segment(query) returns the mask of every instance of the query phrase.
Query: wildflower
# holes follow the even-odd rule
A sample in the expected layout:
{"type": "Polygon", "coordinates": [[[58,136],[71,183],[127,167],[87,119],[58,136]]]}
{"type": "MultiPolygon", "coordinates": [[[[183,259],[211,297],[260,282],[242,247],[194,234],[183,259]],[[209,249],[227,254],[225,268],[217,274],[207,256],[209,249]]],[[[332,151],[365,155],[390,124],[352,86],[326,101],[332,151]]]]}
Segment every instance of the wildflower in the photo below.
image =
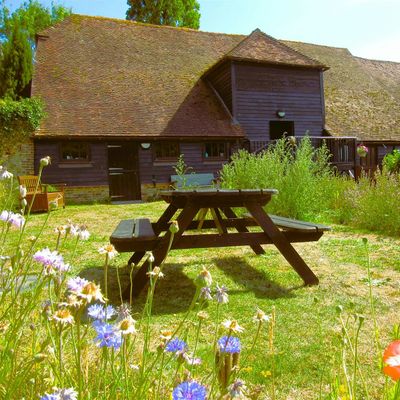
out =
{"type": "Polygon", "coordinates": [[[85,225],[81,225],[77,234],[80,240],[84,241],[88,240],[90,236],[90,232],[88,231],[86,226],[85,225]]]}
{"type": "Polygon", "coordinates": [[[23,213],[23,209],[25,209],[27,207],[28,203],[26,199],[24,198],[23,198],[20,203],[21,203],[21,207],[22,207],[21,213],[23,213]]]}
{"type": "Polygon", "coordinates": [[[34,260],[40,263],[44,266],[46,275],[52,275],[55,271],[64,272],[69,270],[70,266],[64,263],[63,257],[56,251],[51,251],[47,248],[45,248],[36,252],[33,256],[34,260]]]}
{"type": "Polygon", "coordinates": [[[122,345],[122,339],[120,331],[116,331],[113,326],[109,324],[96,321],[93,325],[97,333],[97,336],[95,340],[97,345],[100,347],[111,347],[117,349],[122,345]]]}
{"type": "Polygon", "coordinates": [[[119,254],[118,253],[112,244],[108,244],[108,245],[103,246],[97,251],[101,254],[106,254],[106,255],[108,258],[110,260],[119,254]]]}
{"type": "Polygon", "coordinates": [[[154,253],[150,252],[149,253],[148,259],[149,263],[154,263],[155,259],[153,254],[154,253]]]}
{"type": "Polygon", "coordinates": [[[158,278],[163,278],[164,276],[164,275],[161,271],[160,267],[157,266],[152,269],[152,271],[147,272],[147,275],[151,277],[158,278]]]}
{"type": "Polygon", "coordinates": [[[383,359],[384,365],[383,372],[397,382],[400,378],[400,340],[396,340],[391,343],[385,350],[383,355],[383,359]]]}
{"type": "Polygon", "coordinates": [[[230,385],[228,389],[229,391],[229,395],[233,398],[245,398],[245,392],[247,388],[242,380],[238,379],[237,379],[230,385]]]}
{"type": "Polygon", "coordinates": [[[199,294],[200,299],[208,300],[212,300],[211,289],[210,287],[205,286],[200,289],[200,296],[199,294]]]}
{"type": "Polygon", "coordinates": [[[25,221],[24,217],[20,214],[11,212],[12,211],[3,210],[0,215],[0,220],[1,220],[7,223],[11,226],[11,225],[17,228],[21,228],[25,223],[25,221]]]}
{"type": "Polygon", "coordinates": [[[39,399],[41,400],[77,400],[78,396],[77,392],[72,388],[67,388],[69,389],[56,389],[54,393],[50,394],[46,394],[39,399]]]}
{"type": "Polygon", "coordinates": [[[126,303],[124,303],[117,307],[117,320],[122,320],[131,316],[130,309],[130,305],[126,303]]]}
{"type": "Polygon", "coordinates": [[[176,387],[173,391],[172,396],[173,400],[206,400],[206,388],[198,383],[194,381],[185,381],[176,387]]]}
{"type": "Polygon", "coordinates": [[[40,167],[43,167],[41,168],[48,166],[50,163],[51,165],[51,160],[50,156],[47,156],[41,159],[40,160],[40,167]]]}
{"type": "Polygon", "coordinates": [[[236,320],[224,320],[226,321],[222,322],[222,325],[231,332],[238,333],[240,333],[244,331],[244,329],[240,326],[236,320]]]}
{"type": "Polygon", "coordinates": [[[203,311],[200,311],[197,313],[197,317],[201,320],[205,320],[209,318],[209,316],[207,312],[203,311]]]}
{"type": "Polygon", "coordinates": [[[0,180],[11,179],[13,176],[13,174],[7,171],[7,169],[1,166],[0,167],[0,180]]]}
{"type": "Polygon", "coordinates": [[[57,310],[51,317],[51,319],[59,323],[63,326],[66,325],[72,325],[74,322],[74,318],[71,313],[68,309],[62,308],[64,309],[57,310]]]}
{"type": "Polygon", "coordinates": [[[201,360],[200,358],[196,358],[190,355],[185,352],[182,355],[183,359],[187,362],[188,365],[199,365],[201,364],[201,360]]]}
{"type": "Polygon", "coordinates": [[[128,316],[128,317],[118,322],[118,328],[121,334],[124,335],[135,334],[137,331],[135,326],[136,322],[131,316],[128,316]]]}
{"type": "Polygon", "coordinates": [[[20,196],[22,199],[26,197],[27,194],[27,190],[25,186],[21,185],[19,187],[20,196]]]}
{"type": "Polygon", "coordinates": [[[82,305],[83,304],[81,299],[80,299],[74,294],[69,294],[67,297],[67,306],[74,308],[80,308],[82,305]]]}
{"type": "Polygon", "coordinates": [[[81,290],[77,292],[76,293],[77,296],[84,299],[89,303],[90,303],[95,300],[97,300],[101,302],[105,301],[99,286],[92,282],[88,282],[85,286],[83,286],[81,290]]]}
{"type": "Polygon", "coordinates": [[[222,353],[231,353],[233,354],[240,353],[241,349],[241,344],[239,338],[231,336],[222,336],[218,341],[219,351],[222,353]]]}
{"type": "Polygon", "coordinates": [[[62,235],[66,234],[66,227],[62,225],[61,226],[54,228],[54,232],[60,235],[62,235]]]}
{"type": "Polygon", "coordinates": [[[184,341],[177,338],[175,338],[173,339],[167,343],[165,350],[165,351],[173,353],[180,353],[184,352],[187,348],[187,344],[184,341]]]}
{"type": "Polygon", "coordinates": [[[166,330],[161,330],[160,332],[160,336],[161,340],[165,341],[169,341],[172,337],[173,331],[169,330],[164,329],[166,330]]]}
{"type": "Polygon", "coordinates": [[[224,304],[228,303],[229,299],[228,298],[227,289],[223,284],[220,288],[218,284],[216,286],[216,292],[215,297],[218,303],[223,304],[224,304]]]}
{"type": "Polygon", "coordinates": [[[202,270],[196,278],[195,281],[196,286],[197,286],[200,288],[207,287],[211,286],[212,282],[212,277],[209,271],[208,271],[204,266],[202,270]]]}
{"type": "Polygon", "coordinates": [[[105,307],[102,305],[98,304],[94,304],[88,307],[88,316],[96,320],[99,320],[104,321],[110,319],[116,314],[116,310],[110,305],[109,305],[105,307]]]}
{"type": "Polygon", "coordinates": [[[71,278],[67,281],[67,285],[68,289],[72,292],[81,292],[84,286],[86,286],[89,282],[89,281],[83,278],[79,277],[74,277],[76,278],[71,278]]]}
{"type": "Polygon", "coordinates": [[[270,316],[265,314],[261,309],[257,309],[256,314],[253,318],[253,321],[257,323],[269,322],[271,318],[270,316]]]}

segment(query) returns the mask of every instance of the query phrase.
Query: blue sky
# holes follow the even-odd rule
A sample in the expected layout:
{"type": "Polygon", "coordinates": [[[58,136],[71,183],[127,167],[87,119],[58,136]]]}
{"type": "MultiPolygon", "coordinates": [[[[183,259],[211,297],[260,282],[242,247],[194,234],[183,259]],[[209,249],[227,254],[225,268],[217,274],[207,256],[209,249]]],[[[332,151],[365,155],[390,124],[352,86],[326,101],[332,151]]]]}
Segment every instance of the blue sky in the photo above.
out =
{"type": "MultiPolygon", "coordinates": [[[[285,39],[347,48],[355,55],[367,58],[396,61],[400,63],[400,0],[262,0],[200,0],[201,24],[200,29],[205,31],[247,34],[256,28],[260,28],[264,32],[279,39],[285,39]]],[[[96,15],[117,18],[125,18],[125,14],[128,7],[126,0],[64,0],[55,2],[72,8],[73,12],[81,14],[96,15]]],[[[6,5],[13,9],[21,4],[23,0],[6,0],[6,5]]],[[[43,4],[50,5],[52,0],[41,0],[43,4]]]]}

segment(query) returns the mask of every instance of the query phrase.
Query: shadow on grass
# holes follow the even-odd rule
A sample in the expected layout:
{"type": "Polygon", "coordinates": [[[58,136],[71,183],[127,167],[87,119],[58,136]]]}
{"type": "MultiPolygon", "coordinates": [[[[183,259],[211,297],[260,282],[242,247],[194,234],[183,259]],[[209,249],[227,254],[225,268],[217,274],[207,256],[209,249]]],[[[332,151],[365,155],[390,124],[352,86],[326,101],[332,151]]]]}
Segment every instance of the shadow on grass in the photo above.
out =
{"type": "MultiPolygon", "coordinates": [[[[240,285],[244,286],[245,290],[254,292],[256,297],[273,299],[294,297],[292,291],[301,287],[301,285],[289,288],[283,287],[270,279],[267,272],[256,269],[241,257],[226,257],[224,258],[217,258],[213,260],[216,266],[237,283],[240,285]]],[[[230,291],[231,293],[235,291],[230,291]]]]}
{"type": "MultiPolygon", "coordinates": [[[[184,265],[167,263],[163,267],[164,278],[160,279],[157,284],[153,301],[153,310],[152,314],[157,315],[179,313],[187,310],[193,298],[196,288],[192,280],[187,277],[183,272],[184,265]]],[[[108,273],[108,297],[111,304],[118,305],[121,303],[120,296],[120,290],[118,282],[117,268],[110,267],[108,273]]],[[[95,282],[100,283],[103,293],[105,293],[104,286],[104,271],[103,267],[92,267],[81,271],[80,276],[84,278],[95,282]]],[[[133,298],[133,304],[132,308],[134,313],[141,313],[145,304],[148,287],[147,285],[142,291],[138,298],[133,298]]],[[[118,269],[122,293],[128,287],[130,280],[130,269],[124,267],[118,269]]]]}

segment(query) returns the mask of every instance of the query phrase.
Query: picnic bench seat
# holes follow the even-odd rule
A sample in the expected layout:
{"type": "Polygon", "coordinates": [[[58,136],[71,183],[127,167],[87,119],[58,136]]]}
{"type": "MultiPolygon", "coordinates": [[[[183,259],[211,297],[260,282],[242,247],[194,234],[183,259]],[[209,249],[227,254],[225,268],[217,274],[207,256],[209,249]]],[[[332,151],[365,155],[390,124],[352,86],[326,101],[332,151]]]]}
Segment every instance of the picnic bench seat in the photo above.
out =
{"type": "Polygon", "coordinates": [[[148,251],[153,249],[157,241],[157,238],[155,234],[151,223],[148,218],[139,218],[135,219],[121,220],[109,239],[114,246],[118,252],[138,251],[148,251]]]}
{"type": "MultiPolygon", "coordinates": [[[[310,232],[322,232],[329,231],[332,229],[329,227],[324,225],[292,219],[271,214],[268,214],[271,219],[274,223],[278,227],[285,231],[310,232]]],[[[244,218],[252,219],[252,216],[248,213],[244,214],[244,218]]]]}
{"type": "Polygon", "coordinates": [[[181,189],[186,187],[191,188],[210,188],[214,186],[215,180],[213,173],[197,173],[195,174],[175,175],[171,175],[170,178],[172,185],[177,189],[181,189]]]}

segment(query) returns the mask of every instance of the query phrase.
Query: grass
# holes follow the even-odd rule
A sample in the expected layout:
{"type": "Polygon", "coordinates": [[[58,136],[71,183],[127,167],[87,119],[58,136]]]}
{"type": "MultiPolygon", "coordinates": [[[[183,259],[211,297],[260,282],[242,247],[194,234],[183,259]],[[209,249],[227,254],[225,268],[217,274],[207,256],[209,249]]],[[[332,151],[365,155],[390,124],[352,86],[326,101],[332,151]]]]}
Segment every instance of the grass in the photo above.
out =
{"type": "MultiPolygon", "coordinates": [[[[319,242],[294,245],[298,251],[320,279],[320,286],[304,287],[300,278],[273,247],[269,246],[265,255],[257,256],[248,248],[201,249],[172,251],[166,261],[164,272],[166,277],[157,284],[153,307],[152,337],[158,338],[160,329],[176,324],[188,308],[195,291],[193,280],[205,265],[210,271],[214,282],[229,287],[230,302],[221,307],[224,318],[235,318],[246,330],[241,336],[243,347],[250,347],[255,325],[252,319],[257,307],[269,313],[275,308],[276,322],[274,346],[276,350],[275,365],[277,399],[309,399],[326,398],[330,385],[335,377],[340,375],[339,356],[341,344],[341,331],[338,320],[337,306],[344,306],[344,315],[363,314],[367,317],[361,331],[359,350],[359,359],[370,387],[372,398],[378,398],[385,381],[373,351],[373,324],[370,313],[368,295],[366,253],[361,238],[368,238],[371,253],[374,303],[381,332],[383,346],[389,343],[392,327],[398,320],[397,311],[400,270],[400,239],[356,231],[339,225],[333,227],[333,231],[325,234],[319,242]]],[[[91,270],[101,277],[102,259],[96,250],[107,242],[119,220],[136,217],[147,217],[155,221],[167,204],[161,202],[133,205],[117,205],[70,206],[50,214],[49,223],[39,240],[38,248],[55,246],[56,235],[53,231],[56,226],[65,224],[69,218],[75,223],[85,223],[92,234],[89,241],[78,245],[78,250],[73,260],[67,260],[74,266],[73,273],[91,270]]],[[[247,382],[262,385],[262,394],[271,392],[273,364],[268,344],[268,332],[264,331],[256,349],[256,356],[251,356],[243,370],[242,378],[247,382]]],[[[207,309],[211,320],[203,325],[198,354],[204,358],[204,370],[212,370],[213,360],[206,351],[212,338],[212,323],[217,307],[212,302],[207,309]]],[[[30,233],[37,234],[47,215],[33,215],[30,222],[30,233]]],[[[122,254],[112,261],[111,274],[115,273],[115,267],[124,267],[130,254],[122,254]]],[[[143,294],[134,305],[134,318],[140,318],[145,299],[143,294]]],[[[73,249],[73,242],[67,242],[61,251],[73,249]]]]}

